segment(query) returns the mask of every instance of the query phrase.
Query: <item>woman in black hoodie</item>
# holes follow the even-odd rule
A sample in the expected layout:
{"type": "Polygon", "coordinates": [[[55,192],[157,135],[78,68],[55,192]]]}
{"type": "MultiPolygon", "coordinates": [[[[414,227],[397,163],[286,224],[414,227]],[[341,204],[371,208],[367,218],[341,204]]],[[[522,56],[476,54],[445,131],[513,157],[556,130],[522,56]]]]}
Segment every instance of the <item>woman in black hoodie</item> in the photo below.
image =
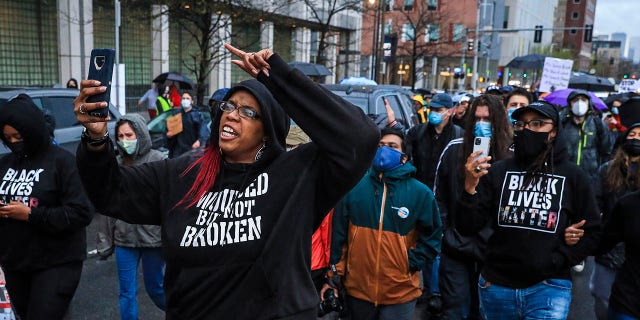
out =
{"type": "Polygon", "coordinates": [[[93,213],[93,208],[84,192],[72,154],[52,144],[44,115],[27,95],[21,94],[0,108],[0,128],[2,132],[2,140],[12,152],[0,158],[0,203],[0,264],[5,271],[7,288],[17,314],[23,319],[62,319],[74,294],[80,278],[83,261],[86,257],[86,242],[85,227],[90,223],[93,213]]]}
{"type": "Polygon", "coordinates": [[[479,280],[480,307],[485,319],[512,319],[535,318],[564,319],[567,315],[571,299],[571,288],[570,267],[581,261],[598,246],[597,234],[599,230],[599,214],[592,191],[583,174],[575,164],[569,162],[561,136],[562,132],[558,112],[555,107],[545,102],[534,102],[528,106],[520,108],[513,113],[514,123],[514,157],[489,164],[490,157],[475,158],[480,152],[473,153],[466,161],[464,191],[459,202],[457,221],[460,232],[470,234],[490,222],[493,232],[488,242],[484,263],[479,280]],[[584,220],[584,235],[576,246],[568,246],[564,240],[564,230],[572,223],[584,220]]]}
{"type": "Polygon", "coordinates": [[[311,236],[326,214],[361,178],[369,166],[377,148],[380,132],[361,110],[319,86],[267,49],[248,54],[227,44],[226,48],[241,59],[232,61],[256,79],[244,81],[231,88],[223,100],[212,108],[212,134],[204,153],[130,167],[118,167],[106,131],[106,121],[88,115],[87,111],[106,106],[105,102],[87,103],[86,97],[105,90],[94,81],[85,80],[74,104],[77,117],[87,130],[77,154],[79,168],[91,199],[101,212],[132,223],[162,225],[163,252],[166,263],[165,283],[168,319],[315,319],[318,298],[310,274],[311,236]],[[290,122],[289,115],[311,137],[312,141],[287,153],[285,141],[290,122]]]}

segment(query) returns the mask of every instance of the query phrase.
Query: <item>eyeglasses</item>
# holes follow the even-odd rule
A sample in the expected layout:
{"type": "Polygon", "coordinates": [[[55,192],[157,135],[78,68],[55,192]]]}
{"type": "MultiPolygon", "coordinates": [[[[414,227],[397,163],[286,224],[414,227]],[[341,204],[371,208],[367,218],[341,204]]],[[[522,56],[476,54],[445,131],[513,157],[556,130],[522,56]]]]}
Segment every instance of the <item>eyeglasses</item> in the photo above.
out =
{"type": "Polygon", "coordinates": [[[537,120],[532,120],[525,122],[526,121],[517,120],[519,121],[514,121],[513,124],[514,130],[519,131],[523,130],[527,125],[531,130],[536,131],[540,129],[544,126],[548,124],[553,124],[553,122],[551,121],[537,120]]]}
{"type": "Polygon", "coordinates": [[[228,113],[231,113],[237,109],[239,116],[243,118],[254,119],[259,119],[260,117],[257,111],[249,107],[243,106],[239,107],[227,101],[219,101],[217,103],[221,111],[228,113]]]}

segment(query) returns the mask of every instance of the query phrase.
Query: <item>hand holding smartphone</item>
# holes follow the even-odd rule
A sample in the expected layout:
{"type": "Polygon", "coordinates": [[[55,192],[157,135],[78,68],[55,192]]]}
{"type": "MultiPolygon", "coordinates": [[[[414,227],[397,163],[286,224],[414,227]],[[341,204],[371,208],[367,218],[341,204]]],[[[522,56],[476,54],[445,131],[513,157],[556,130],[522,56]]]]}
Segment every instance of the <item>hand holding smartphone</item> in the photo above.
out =
{"type": "Polygon", "coordinates": [[[490,137],[476,137],[474,138],[473,151],[474,153],[478,151],[482,151],[482,153],[478,156],[476,156],[474,160],[475,160],[489,156],[490,141],[490,137]]]}
{"type": "MultiPolygon", "coordinates": [[[[99,102],[104,101],[108,103],[110,102],[110,93],[115,57],[115,49],[105,48],[103,49],[93,49],[91,52],[90,64],[89,69],[88,79],[100,81],[102,86],[106,86],[106,91],[100,94],[88,97],[87,102],[99,102]]],[[[109,108],[105,108],[88,111],[89,115],[105,118],[109,115],[109,108]]]]}

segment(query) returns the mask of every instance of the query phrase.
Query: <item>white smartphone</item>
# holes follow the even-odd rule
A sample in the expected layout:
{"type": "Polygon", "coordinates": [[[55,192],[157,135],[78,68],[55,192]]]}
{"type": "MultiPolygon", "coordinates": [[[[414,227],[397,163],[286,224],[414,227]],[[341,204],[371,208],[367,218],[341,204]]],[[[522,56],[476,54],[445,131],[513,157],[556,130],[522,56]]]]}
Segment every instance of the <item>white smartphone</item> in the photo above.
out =
{"type": "Polygon", "coordinates": [[[473,149],[473,153],[477,152],[478,151],[483,151],[480,155],[475,158],[476,159],[489,156],[490,141],[490,137],[475,137],[474,140],[473,149]]]}

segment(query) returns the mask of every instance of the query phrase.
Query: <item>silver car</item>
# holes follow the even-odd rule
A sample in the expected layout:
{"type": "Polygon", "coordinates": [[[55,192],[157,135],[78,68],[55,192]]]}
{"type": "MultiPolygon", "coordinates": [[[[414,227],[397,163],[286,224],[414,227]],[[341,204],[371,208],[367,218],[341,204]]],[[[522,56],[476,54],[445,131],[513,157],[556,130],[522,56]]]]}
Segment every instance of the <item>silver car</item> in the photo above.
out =
{"type": "MultiPolygon", "coordinates": [[[[55,120],[56,125],[55,130],[55,139],[60,146],[75,154],[78,145],[80,141],[80,137],[83,127],[79,124],[73,111],[73,101],[80,91],[75,89],[39,88],[22,88],[3,91],[0,90],[0,106],[4,105],[7,101],[21,93],[29,95],[37,106],[42,109],[46,109],[55,120]]],[[[114,105],[110,104],[109,108],[111,120],[108,124],[108,129],[112,138],[114,138],[115,128],[115,123],[121,116],[118,110],[114,105]]],[[[0,144],[0,154],[5,154],[11,152],[4,144],[0,144]]]]}

